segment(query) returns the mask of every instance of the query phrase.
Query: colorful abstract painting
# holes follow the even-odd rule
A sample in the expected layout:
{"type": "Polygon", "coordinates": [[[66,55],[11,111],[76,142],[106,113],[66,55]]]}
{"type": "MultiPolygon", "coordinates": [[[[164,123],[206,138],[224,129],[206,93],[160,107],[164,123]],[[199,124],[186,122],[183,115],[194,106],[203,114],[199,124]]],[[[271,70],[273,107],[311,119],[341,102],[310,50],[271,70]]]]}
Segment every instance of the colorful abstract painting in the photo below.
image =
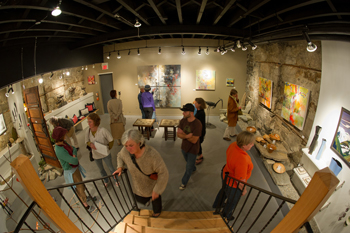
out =
{"type": "Polygon", "coordinates": [[[272,80],[270,80],[263,78],[259,77],[259,89],[258,93],[259,97],[259,102],[261,103],[267,107],[271,109],[272,91],[272,80]]]}
{"type": "Polygon", "coordinates": [[[236,81],[232,78],[227,78],[226,81],[226,86],[229,87],[233,87],[234,85],[234,81],[236,81]]]}
{"type": "Polygon", "coordinates": [[[215,71],[211,70],[196,70],[196,89],[199,90],[215,90],[215,71]]]}
{"type": "Polygon", "coordinates": [[[168,108],[181,107],[181,65],[153,65],[151,66],[141,66],[137,67],[138,81],[138,85],[141,86],[150,85],[154,100],[155,106],[161,108],[168,108]]]}
{"type": "Polygon", "coordinates": [[[342,108],[339,119],[338,124],[333,140],[331,147],[332,150],[350,167],[350,111],[344,108],[342,108]]]}
{"type": "Polygon", "coordinates": [[[159,73],[159,67],[156,65],[153,65],[149,66],[139,66],[137,67],[138,83],[139,86],[146,86],[144,85],[156,86],[158,85],[159,73]]]}
{"type": "Polygon", "coordinates": [[[307,113],[308,102],[310,94],[310,91],[307,89],[298,85],[293,84],[286,82],[285,83],[284,90],[284,94],[282,110],[282,117],[288,121],[293,125],[299,129],[302,130],[304,126],[307,113]]]}
{"type": "Polygon", "coordinates": [[[95,77],[93,76],[88,76],[88,84],[90,85],[95,84],[95,77]]]}

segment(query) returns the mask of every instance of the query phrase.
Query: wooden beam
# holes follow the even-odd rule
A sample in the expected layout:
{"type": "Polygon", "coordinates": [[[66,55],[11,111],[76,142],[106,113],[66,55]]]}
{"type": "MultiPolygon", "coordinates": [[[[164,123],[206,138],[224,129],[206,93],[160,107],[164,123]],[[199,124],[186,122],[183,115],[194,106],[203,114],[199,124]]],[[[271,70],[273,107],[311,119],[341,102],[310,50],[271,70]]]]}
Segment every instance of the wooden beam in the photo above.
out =
{"type": "MultiPolygon", "coordinates": [[[[326,0],[328,4],[332,10],[332,11],[336,13],[337,11],[337,10],[333,4],[331,0],[326,0]]],[[[342,19],[342,18],[339,14],[338,17],[337,15],[338,19],[342,19]]]]}
{"type": "Polygon", "coordinates": [[[293,207],[277,226],[270,233],[276,233],[287,232],[294,233],[298,232],[301,226],[306,222],[311,220],[319,211],[325,203],[335,190],[339,182],[338,179],[328,167],[316,172],[313,177],[311,181],[299,199],[293,207]]]}
{"type": "Polygon", "coordinates": [[[223,16],[231,7],[235,2],[237,0],[230,0],[230,1],[221,12],[214,22],[213,25],[216,25],[218,22],[223,16]]]}
{"type": "Polygon", "coordinates": [[[146,19],[145,19],[139,14],[131,7],[126,3],[122,0],[117,0],[117,2],[118,2],[124,7],[137,17],[139,19],[143,21],[146,25],[150,26],[150,25],[147,21],[146,19]]]}
{"type": "Polygon", "coordinates": [[[179,20],[180,25],[181,24],[183,24],[182,12],[181,5],[181,0],[176,0],[176,6],[179,20]]]}
{"type": "Polygon", "coordinates": [[[162,23],[165,24],[166,24],[166,23],[159,10],[155,4],[153,0],[148,0],[148,2],[158,16],[162,23]]]}
{"type": "Polygon", "coordinates": [[[202,0],[202,4],[201,4],[199,12],[197,18],[196,24],[199,24],[201,19],[207,3],[207,0],[202,0]]]}
{"type": "Polygon", "coordinates": [[[78,228],[67,216],[60,208],[53,199],[39,178],[37,174],[28,157],[21,154],[11,163],[11,166],[14,170],[17,178],[30,198],[37,203],[37,204],[52,223],[62,232],[81,233],[81,232],[78,228]]]}

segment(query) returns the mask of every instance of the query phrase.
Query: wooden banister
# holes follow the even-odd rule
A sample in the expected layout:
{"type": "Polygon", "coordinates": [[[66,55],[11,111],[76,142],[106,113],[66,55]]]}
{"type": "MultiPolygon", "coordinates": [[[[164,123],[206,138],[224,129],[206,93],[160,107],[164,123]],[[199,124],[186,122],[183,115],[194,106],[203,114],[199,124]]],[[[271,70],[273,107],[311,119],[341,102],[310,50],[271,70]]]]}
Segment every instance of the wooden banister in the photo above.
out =
{"type": "Polygon", "coordinates": [[[24,189],[33,201],[35,201],[52,223],[62,232],[77,233],[81,233],[77,226],[68,218],[56,203],[51,196],[39,178],[28,157],[23,155],[19,155],[11,164],[14,169],[18,179],[24,189]]]}
{"type": "Polygon", "coordinates": [[[299,199],[293,207],[289,212],[275,228],[270,232],[273,233],[289,232],[291,233],[298,232],[300,227],[306,222],[311,220],[318,212],[320,209],[332,194],[338,185],[339,181],[335,175],[331,171],[328,167],[323,169],[316,172],[313,177],[311,181],[299,199]]]}

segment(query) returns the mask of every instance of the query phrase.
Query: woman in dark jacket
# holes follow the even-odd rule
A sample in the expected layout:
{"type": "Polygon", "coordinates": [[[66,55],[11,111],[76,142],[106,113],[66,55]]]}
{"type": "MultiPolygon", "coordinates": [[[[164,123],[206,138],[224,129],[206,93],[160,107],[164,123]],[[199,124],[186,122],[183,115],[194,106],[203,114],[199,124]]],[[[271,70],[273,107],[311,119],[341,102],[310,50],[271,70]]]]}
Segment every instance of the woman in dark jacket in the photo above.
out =
{"type": "Polygon", "coordinates": [[[202,143],[203,143],[206,132],[206,130],[205,117],[206,117],[204,109],[206,109],[206,104],[203,98],[196,98],[194,102],[195,107],[197,110],[195,116],[202,124],[202,133],[199,139],[200,139],[200,148],[196,161],[196,165],[200,164],[203,160],[202,149],[202,143]]]}

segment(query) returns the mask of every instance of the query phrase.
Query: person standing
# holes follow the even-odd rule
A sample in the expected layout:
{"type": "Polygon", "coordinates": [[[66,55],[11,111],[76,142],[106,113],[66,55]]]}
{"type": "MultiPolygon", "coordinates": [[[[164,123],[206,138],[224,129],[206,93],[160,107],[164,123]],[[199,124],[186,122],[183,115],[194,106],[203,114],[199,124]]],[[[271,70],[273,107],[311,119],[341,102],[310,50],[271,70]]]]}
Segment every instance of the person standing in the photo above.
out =
{"type": "Polygon", "coordinates": [[[59,126],[67,130],[67,132],[65,136],[65,140],[66,140],[68,144],[73,145],[71,141],[73,138],[74,146],[77,150],[79,150],[79,146],[78,141],[76,136],[75,131],[74,123],[72,119],[63,118],[59,118],[54,116],[50,118],[49,121],[54,128],[58,127],[59,126]]]}
{"type": "Polygon", "coordinates": [[[112,174],[120,176],[125,166],[127,166],[132,178],[133,190],[136,200],[141,203],[146,205],[152,200],[153,213],[152,217],[158,217],[162,210],[162,204],[161,195],[166,188],[169,177],[168,170],[160,154],[151,146],[145,145],[145,139],[137,129],[129,129],[122,135],[122,143],[124,146],[117,156],[118,166],[118,169],[112,174]]]}
{"type": "Polygon", "coordinates": [[[114,139],[115,140],[117,140],[119,146],[121,144],[120,140],[125,130],[125,120],[124,116],[122,112],[122,102],[121,100],[116,98],[116,90],[111,90],[110,95],[112,99],[108,101],[107,106],[108,111],[110,116],[110,122],[111,132],[114,139]]]}
{"type": "Polygon", "coordinates": [[[205,119],[206,115],[204,109],[206,109],[206,104],[203,98],[196,98],[194,102],[195,108],[196,110],[197,108],[197,113],[195,110],[194,114],[197,119],[200,120],[200,121],[202,125],[202,131],[201,135],[199,139],[200,140],[199,151],[196,161],[196,165],[200,164],[202,162],[204,158],[202,152],[202,143],[203,143],[206,132],[206,128],[205,119]]]}
{"type": "Polygon", "coordinates": [[[202,125],[200,121],[194,117],[194,107],[192,103],[187,103],[180,109],[183,113],[184,118],[180,121],[177,132],[177,136],[182,139],[181,151],[186,161],[186,168],[184,176],[182,178],[182,183],[179,189],[184,191],[190,178],[192,173],[197,170],[195,164],[197,155],[199,151],[200,142],[199,139],[201,135],[202,131],[202,125]]]}
{"type": "Polygon", "coordinates": [[[142,119],[145,119],[145,113],[143,107],[141,97],[142,99],[142,93],[144,93],[145,89],[144,89],[145,87],[144,86],[140,86],[140,93],[138,95],[139,108],[140,108],[142,115],[142,119]]]}
{"type": "Polygon", "coordinates": [[[150,93],[151,88],[150,85],[146,85],[144,90],[146,91],[144,92],[143,92],[141,97],[141,101],[145,115],[145,119],[152,119],[153,112],[155,112],[155,108],[154,101],[152,93],[150,93]]]}
{"type": "MultiPolygon", "coordinates": [[[[251,175],[253,168],[253,164],[250,157],[247,152],[251,149],[254,144],[255,138],[254,134],[247,131],[243,131],[238,134],[236,142],[231,143],[226,152],[226,164],[223,168],[221,174],[222,181],[225,179],[226,172],[228,172],[228,176],[241,181],[247,182],[251,175]]],[[[220,190],[217,195],[214,203],[213,208],[221,207],[224,199],[228,198],[224,208],[223,216],[227,218],[230,221],[234,219],[232,213],[241,196],[245,195],[247,191],[245,185],[241,182],[238,186],[238,182],[232,179],[228,178],[225,190],[220,190]],[[219,200],[221,196],[223,199],[219,200]]]]}
{"type": "MultiPolygon", "coordinates": [[[[108,176],[104,168],[102,160],[104,161],[110,171],[111,175],[116,170],[113,166],[110,150],[113,146],[114,140],[110,132],[106,129],[102,127],[99,127],[101,119],[96,113],[92,113],[88,115],[87,119],[89,127],[89,130],[86,131],[85,138],[85,142],[90,148],[91,146],[93,158],[97,165],[99,170],[102,177],[108,176]],[[95,144],[99,143],[107,147],[107,155],[103,153],[98,152],[95,144]]],[[[104,182],[105,186],[107,187],[109,183],[109,179],[105,177],[104,182]]],[[[120,186],[119,185],[116,179],[116,186],[120,186]]]]}
{"type": "Polygon", "coordinates": [[[227,141],[231,141],[231,138],[229,137],[234,137],[238,134],[235,133],[235,127],[237,123],[238,119],[238,111],[242,108],[238,106],[239,99],[238,98],[238,93],[236,89],[231,89],[230,94],[230,95],[228,98],[227,117],[228,121],[228,125],[224,132],[223,139],[227,141]]]}

